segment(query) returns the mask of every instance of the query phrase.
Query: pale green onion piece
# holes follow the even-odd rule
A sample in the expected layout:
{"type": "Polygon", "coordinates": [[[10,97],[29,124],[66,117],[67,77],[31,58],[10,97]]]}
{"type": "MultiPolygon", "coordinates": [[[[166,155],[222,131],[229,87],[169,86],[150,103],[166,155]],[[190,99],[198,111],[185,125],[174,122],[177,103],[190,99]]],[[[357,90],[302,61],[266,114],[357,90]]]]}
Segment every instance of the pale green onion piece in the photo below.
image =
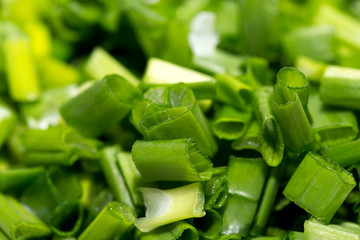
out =
{"type": "Polygon", "coordinates": [[[193,183],[185,186],[167,190],[156,189],[152,188],[141,188],[139,189],[143,195],[146,208],[146,212],[145,217],[139,218],[135,220],[135,225],[143,232],[148,232],[158,227],[184,219],[196,217],[202,217],[205,215],[204,206],[205,199],[201,183],[193,183]]]}

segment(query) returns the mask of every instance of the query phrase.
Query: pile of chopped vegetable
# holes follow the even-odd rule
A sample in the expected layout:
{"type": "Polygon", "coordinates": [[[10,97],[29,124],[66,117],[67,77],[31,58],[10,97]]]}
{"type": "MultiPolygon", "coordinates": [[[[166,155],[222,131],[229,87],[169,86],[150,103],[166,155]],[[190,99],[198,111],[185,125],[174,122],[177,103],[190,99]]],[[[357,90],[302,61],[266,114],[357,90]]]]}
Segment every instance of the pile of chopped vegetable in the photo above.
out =
{"type": "Polygon", "coordinates": [[[117,239],[156,240],[195,239],[294,240],[360,240],[360,144],[358,123],[360,118],[360,0],[90,0],[1,0],[0,8],[0,239],[107,240],[117,239]]]}

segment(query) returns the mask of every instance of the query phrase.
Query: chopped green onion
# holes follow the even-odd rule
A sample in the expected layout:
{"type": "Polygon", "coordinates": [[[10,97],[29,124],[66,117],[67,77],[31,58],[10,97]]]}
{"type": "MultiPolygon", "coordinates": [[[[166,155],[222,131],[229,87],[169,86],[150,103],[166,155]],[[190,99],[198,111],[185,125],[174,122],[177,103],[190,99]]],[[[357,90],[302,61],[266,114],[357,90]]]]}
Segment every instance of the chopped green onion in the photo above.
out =
{"type": "Polygon", "coordinates": [[[312,218],[312,219],[305,221],[304,228],[304,239],[321,240],[325,239],[330,240],[360,240],[360,235],[359,231],[360,229],[360,225],[354,223],[346,224],[348,223],[343,223],[339,225],[334,224],[326,225],[312,218]]]}
{"type": "Polygon", "coordinates": [[[316,26],[297,28],[285,35],[284,42],[285,52],[288,58],[293,61],[299,56],[305,56],[316,60],[330,62],[335,59],[335,47],[334,28],[329,25],[319,25],[321,26],[316,26]]]}
{"type": "Polygon", "coordinates": [[[357,36],[360,34],[360,22],[355,18],[348,14],[347,14],[324,2],[319,6],[317,11],[314,16],[314,23],[319,25],[328,24],[332,25],[335,29],[335,35],[340,41],[358,49],[360,49],[360,41],[357,36]]]}
{"type": "Polygon", "coordinates": [[[107,75],[116,74],[122,77],[130,83],[135,86],[139,85],[139,79],[135,76],[126,68],[101,47],[96,47],[92,52],[85,66],[85,70],[93,79],[98,80],[103,78],[107,75]]]}
{"type": "Polygon", "coordinates": [[[5,63],[5,67],[7,75],[8,83],[10,94],[13,100],[20,102],[28,102],[37,100],[40,94],[40,89],[35,67],[34,64],[31,53],[29,39],[14,25],[8,23],[4,25],[4,38],[2,43],[3,47],[3,51],[5,63]],[[21,67],[19,70],[19,65],[21,67]]]}
{"type": "Polygon", "coordinates": [[[232,107],[228,106],[224,106],[219,112],[215,118],[212,124],[212,129],[215,135],[221,139],[234,140],[242,137],[245,133],[252,118],[252,111],[240,111],[232,107]]]}
{"type": "Polygon", "coordinates": [[[202,187],[200,183],[194,183],[185,186],[167,190],[156,189],[152,188],[141,188],[139,189],[143,195],[146,208],[146,212],[145,217],[136,219],[135,224],[142,232],[148,232],[158,227],[184,219],[196,217],[202,217],[205,215],[204,206],[205,199],[202,187]]]}
{"type": "Polygon", "coordinates": [[[260,150],[263,157],[266,163],[270,166],[274,167],[280,164],[283,158],[284,150],[284,144],[283,135],[280,128],[278,121],[273,114],[270,104],[270,100],[273,93],[273,87],[260,87],[255,93],[255,103],[256,107],[255,109],[255,113],[260,124],[261,128],[262,135],[260,141],[260,150]]]}
{"type": "Polygon", "coordinates": [[[216,98],[220,101],[224,103],[228,104],[240,109],[247,109],[250,103],[251,99],[251,93],[254,88],[237,78],[227,74],[219,74],[215,76],[216,78],[216,98]]]}
{"type": "Polygon", "coordinates": [[[17,117],[14,111],[4,102],[0,99],[0,130],[1,128],[0,135],[0,149],[11,133],[14,129],[17,121],[17,117]]]}
{"type": "Polygon", "coordinates": [[[320,141],[321,146],[333,145],[352,140],[357,137],[358,133],[358,126],[356,117],[354,113],[348,110],[344,110],[340,109],[332,108],[325,106],[321,102],[318,94],[312,94],[309,99],[309,109],[313,119],[312,127],[315,133],[317,133],[320,137],[321,143],[320,141]]]}
{"type": "Polygon", "coordinates": [[[180,239],[195,240],[199,239],[199,234],[197,230],[190,224],[185,221],[180,221],[178,222],[172,223],[156,229],[146,233],[142,233],[139,238],[139,240],[164,240],[173,239],[173,240],[180,239]]]}
{"type": "Polygon", "coordinates": [[[288,239],[291,240],[304,240],[304,234],[303,232],[291,231],[288,235],[288,239]]]}
{"type": "Polygon", "coordinates": [[[198,230],[201,237],[201,238],[209,240],[214,239],[218,240],[221,232],[222,224],[222,217],[216,210],[208,209],[206,210],[206,214],[204,217],[200,218],[196,218],[192,221],[194,221],[194,225],[198,230]]]}
{"type": "Polygon", "coordinates": [[[131,210],[127,206],[115,201],[113,202],[109,202],[98,215],[82,233],[78,238],[80,240],[109,240],[113,239],[117,236],[121,236],[130,231],[133,226],[134,221],[134,217],[131,210]]]}
{"type": "Polygon", "coordinates": [[[145,181],[141,174],[136,167],[132,158],[131,153],[127,152],[120,151],[117,155],[117,165],[121,171],[123,177],[125,181],[132,198],[133,201],[136,206],[141,206],[143,205],[143,201],[142,197],[140,193],[140,192],[136,190],[140,187],[156,187],[156,186],[155,182],[145,181]]]}
{"type": "Polygon", "coordinates": [[[355,109],[360,109],[360,96],[359,92],[360,84],[360,70],[356,69],[337,66],[328,66],[325,70],[320,86],[319,91],[321,100],[326,104],[348,108],[355,109]]]}
{"type": "Polygon", "coordinates": [[[22,190],[37,179],[40,175],[44,173],[44,169],[41,167],[35,167],[33,168],[25,168],[3,169],[5,170],[0,169],[0,191],[2,192],[18,190],[18,189],[22,190]]]}
{"type": "Polygon", "coordinates": [[[330,146],[321,150],[321,154],[326,158],[327,158],[331,161],[336,163],[342,166],[343,167],[347,167],[360,161],[360,153],[359,149],[360,145],[360,141],[359,139],[357,140],[343,143],[330,146]]]}
{"type": "Polygon", "coordinates": [[[313,153],[309,152],[302,161],[290,179],[283,192],[286,197],[304,209],[318,219],[326,223],[330,222],[330,221],[345,199],[356,185],[356,183],[351,173],[348,172],[339,166],[313,153]]]}
{"type": "Polygon", "coordinates": [[[205,181],[211,178],[213,171],[213,166],[211,161],[200,150],[192,139],[179,139],[175,140],[151,141],[142,141],[138,140],[133,144],[132,153],[133,160],[137,168],[145,180],[156,181],[205,181]]]}
{"type": "Polygon", "coordinates": [[[126,204],[135,214],[135,207],[129,191],[122,173],[118,167],[117,162],[117,155],[120,151],[120,147],[116,146],[105,147],[105,148],[101,150],[101,154],[100,161],[103,172],[107,182],[114,195],[115,199],[123,204],[126,204]]]}
{"type": "Polygon", "coordinates": [[[251,235],[258,236],[264,233],[267,224],[274,205],[280,184],[281,179],[284,168],[284,164],[283,164],[275,168],[271,168],[270,172],[269,177],[265,186],[259,206],[254,221],[253,226],[252,224],[251,235]]]}
{"type": "Polygon", "coordinates": [[[106,75],[103,79],[98,81],[78,95],[65,103],[60,110],[62,116],[69,125],[73,127],[85,136],[97,136],[104,132],[108,128],[123,119],[131,110],[132,106],[140,96],[139,90],[124,79],[124,78],[117,75],[106,75]]]}
{"type": "Polygon", "coordinates": [[[257,121],[252,121],[244,136],[232,142],[232,149],[237,150],[235,151],[248,150],[253,150],[259,152],[257,153],[261,153],[261,143],[260,143],[262,136],[261,130],[257,121]]]}
{"type": "Polygon", "coordinates": [[[204,190],[205,196],[205,208],[206,210],[211,209],[218,209],[222,208],[225,204],[227,199],[228,192],[227,185],[227,167],[216,167],[218,168],[214,168],[214,172],[212,176],[209,180],[205,182],[204,190]]]}
{"type": "Polygon", "coordinates": [[[9,240],[9,239],[1,230],[0,233],[0,240],[9,240]]]}
{"type": "Polygon", "coordinates": [[[20,141],[12,144],[13,149],[18,152],[20,160],[29,165],[37,165],[41,164],[46,165],[54,165],[59,164],[68,166],[73,165],[75,161],[81,157],[96,158],[98,154],[97,149],[99,142],[96,140],[84,138],[72,129],[59,127],[60,128],[50,128],[46,130],[34,129],[25,129],[21,131],[17,137],[20,141]]]}
{"type": "Polygon", "coordinates": [[[50,229],[40,220],[23,206],[15,199],[12,197],[0,194],[0,227],[3,232],[11,239],[18,239],[39,238],[49,236],[51,233],[50,229]]]}
{"type": "Polygon", "coordinates": [[[274,93],[271,99],[271,106],[277,119],[283,135],[286,148],[290,151],[296,153],[300,153],[309,150],[313,147],[315,142],[314,135],[307,117],[299,97],[297,93],[289,90],[288,88],[281,84],[277,84],[275,87],[274,93]]]}
{"type": "Polygon", "coordinates": [[[298,58],[297,56],[295,63],[295,67],[300,70],[299,71],[303,72],[305,76],[309,79],[310,82],[315,84],[319,84],[325,70],[328,64],[324,62],[318,61],[315,60],[304,56],[299,56],[298,58]]]}
{"type": "Polygon", "coordinates": [[[50,228],[54,233],[55,235],[63,237],[67,237],[74,236],[79,230],[83,221],[83,208],[80,202],[76,200],[71,200],[63,203],[57,206],[53,211],[50,217],[50,228]]]}
{"type": "Polygon", "coordinates": [[[193,139],[201,150],[208,156],[213,156],[217,150],[217,146],[207,121],[198,104],[192,91],[182,83],[180,83],[166,88],[164,87],[152,88],[144,94],[144,100],[137,102],[132,111],[133,120],[147,140],[167,140],[185,138],[193,138],[193,139]]]}
{"type": "Polygon", "coordinates": [[[228,176],[227,178],[229,195],[224,209],[223,218],[222,234],[238,234],[242,236],[247,234],[250,228],[256,213],[256,211],[265,182],[268,168],[263,159],[238,158],[233,156],[231,156],[229,160],[228,171],[228,176]]]}
{"type": "Polygon", "coordinates": [[[73,67],[55,58],[45,58],[40,61],[39,68],[39,75],[41,76],[40,80],[42,87],[47,88],[59,87],[64,86],[71,84],[78,83],[81,78],[80,73],[73,67]]]}

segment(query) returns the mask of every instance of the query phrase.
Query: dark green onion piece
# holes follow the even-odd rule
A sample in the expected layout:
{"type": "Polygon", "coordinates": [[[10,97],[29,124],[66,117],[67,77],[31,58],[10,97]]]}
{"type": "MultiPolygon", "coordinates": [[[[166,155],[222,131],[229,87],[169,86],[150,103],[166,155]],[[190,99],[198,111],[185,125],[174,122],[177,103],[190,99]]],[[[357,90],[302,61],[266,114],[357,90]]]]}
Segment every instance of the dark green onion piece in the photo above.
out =
{"type": "Polygon", "coordinates": [[[67,201],[78,200],[82,197],[82,189],[79,181],[76,176],[72,173],[65,169],[59,168],[49,168],[45,174],[36,179],[36,181],[26,189],[26,191],[22,194],[20,198],[22,202],[29,206],[36,214],[38,216],[46,222],[49,223],[51,215],[57,206],[67,201]]]}
{"type": "Polygon", "coordinates": [[[137,168],[145,180],[156,181],[205,181],[211,178],[213,171],[213,164],[207,156],[203,154],[192,139],[178,139],[176,140],[150,141],[145,141],[137,140],[134,144],[132,150],[132,158],[137,168]]]}
{"type": "Polygon", "coordinates": [[[252,118],[252,111],[240,111],[232,107],[228,106],[224,106],[219,112],[216,116],[212,125],[212,129],[214,133],[217,137],[221,139],[234,140],[242,137],[245,133],[252,118]]]}
{"type": "Polygon", "coordinates": [[[196,218],[192,221],[194,221],[194,225],[199,232],[200,235],[202,239],[211,240],[218,240],[221,232],[222,226],[222,216],[215,210],[208,209],[205,216],[201,218],[196,218]]]}
{"type": "Polygon", "coordinates": [[[351,68],[336,66],[328,66],[325,70],[320,86],[319,91],[321,100],[326,104],[331,105],[347,108],[354,109],[360,109],[360,70],[351,68]]]}
{"type": "Polygon", "coordinates": [[[146,208],[146,212],[145,217],[136,219],[135,224],[142,232],[147,232],[164,225],[188,218],[201,217],[205,216],[204,205],[205,200],[202,186],[199,182],[180,187],[166,190],[151,188],[141,188],[139,189],[143,195],[146,208]]]}
{"type": "Polygon", "coordinates": [[[227,235],[232,234],[247,235],[256,213],[257,206],[266,180],[268,168],[263,159],[238,158],[233,156],[231,156],[229,160],[228,171],[228,179],[227,177],[229,195],[224,209],[223,220],[222,233],[227,235]]]}
{"type": "Polygon", "coordinates": [[[278,72],[277,76],[277,80],[276,83],[280,84],[286,87],[291,91],[296,92],[300,100],[304,110],[310,122],[311,122],[311,116],[308,110],[308,102],[310,91],[310,86],[308,81],[304,74],[295,68],[291,67],[284,67],[278,72]]]}
{"type": "Polygon", "coordinates": [[[304,234],[303,232],[291,231],[288,235],[288,239],[291,240],[303,240],[304,238],[304,234]]]}
{"type": "Polygon", "coordinates": [[[262,135],[261,130],[257,121],[252,121],[244,136],[232,142],[232,149],[237,150],[235,151],[248,150],[253,150],[261,154],[261,141],[262,135]]]}
{"type": "Polygon", "coordinates": [[[45,130],[35,129],[25,129],[18,134],[19,143],[13,143],[12,148],[18,152],[20,160],[29,165],[55,165],[59,164],[68,166],[73,165],[75,161],[81,157],[90,158],[95,158],[98,156],[98,152],[97,148],[100,143],[96,140],[82,137],[75,131],[69,128],[60,127],[50,128],[45,130]]]}
{"type": "Polygon", "coordinates": [[[283,192],[285,196],[318,219],[326,223],[329,223],[333,216],[339,208],[345,199],[356,185],[356,183],[351,173],[348,172],[341,167],[323,158],[319,155],[309,152],[302,161],[290,179],[283,192]]]}
{"type": "Polygon", "coordinates": [[[125,67],[101,47],[96,47],[92,51],[88,60],[85,66],[85,70],[88,75],[94,79],[97,80],[104,78],[106,75],[115,74],[121,76],[125,79],[130,83],[135,86],[139,85],[140,82],[138,78],[135,76],[125,67]]]}
{"type": "Polygon", "coordinates": [[[132,113],[133,120],[147,140],[166,140],[186,138],[192,138],[198,146],[206,155],[211,156],[217,151],[217,146],[207,121],[199,106],[193,93],[185,84],[181,83],[165,88],[164,87],[152,88],[144,94],[144,100],[138,102],[134,107],[132,113]]]}
{"type": "Polygon", "coordinates": [[[360,141],[359,139],[357,140],[348,142],[331,146],[328,147],[321,150],[321,154],[326,158],[327,158],[331,161],[337,163],[343,167],[348,167],[353,164],[358,163],[360,160],[360,150],[359,152],[360,145],[360,141]]]}
{"type": "Polygon", "coordinates": [[[109,240],[113,239],[117,236],[121,236],[130,231],[133,226],[134,221],[134,217],[132,213],[132,210],[125,205],[118,202],[113,201],[108,203],[98,215],[82,233],[78,239],[81,240],[109,240]]]}
{"type": "Polygon", "coordinates": [[[135,207],[123,175],[117,164],[117,155],[120,151],[120,148],[117,146],[109,146],[111,147],[106,147],[101,150],[101,154],[100,161],[103,172],[107,182],[114,195],[115,199],[123,204],[126,204],[135,214],[135,207]]]}
{"type": "Polygon", "coordinates": [[[206,210],[211,209],[218,209],[222,208],[225,204],[227,199],[228,194],[227,183],[227,167],[216,167],[218,168],[214,168],[214,172],[211,178],[207,181],[206,180],[204,188],[205,198],[206,202],[205,203],[205,208],[206,210]]]}
{"type": "Polygon", "coordinates": [[[284,164],[283,164],[275,168],[271,168],[269,176],[263,192],[262,194],[262,198],[260,202],[259,207],[257,211],[251,231],[251,235],[256,236],[262,235],[264,232],[275,202],[278,191],[280,184],[281,179],[284,168],[284,164]]]}
{"type": "Polygon", "coordinates": [[[227,74],[217,74],[216,77],[216,98],[222,102],[243,110],[247,109],[250,103],[251,99],[251,93],[254,88],[237,78],[227,74]]]}
{"type": "Polygon", "coordinates": [[[0,99],[0,145],[0,149],[9,136],[10,134],[14,129],[17,121],[17,117],[15,112],[4,102],[0,99]]]}
{"type": "Polygon", "coordinates": [[[338,225],[336,224],[332,224],[326,225],[317,220],[312,218],[312,219],[305,221],[304,226],[304,239],[321,240],[325,239],[330,240],[360,240],[360,225],[353,223],[349,222],[345,222],[338,225]]]}
{"type": "Polygon", "coordinates": [[[270,166],[274,167],[280,164],[283,158],[284,150],[284,144],[283,135],[280,128],[278,121],[273,114],[270,104],[270,100],[273,93],[273,87],[261,87],[254,93],[255,99],[255,105],[254,109],[261,127],[262,135],[260,141],[260,150],[263,157],[266,163],[270,166]]]}
{"type": "Polygon", "coordinates": [[[22,190],[24,189],[33,182],[42,174],[44,174],[44,169],[40,167],[35,167],[33,168],[19,168],[0,170],[0,191],[2,192],[7,191],[22,190]]]}
{"type": "Polygon", "coordinates": [[[331,108],[331,107],[324,106],[320,100],[319,95],[315,94],[311,94],[309,101],[309,109],[311,114],[313,118],[312,127],[315,133],[316,133],[320,136],[321,140],[320,144],[323,146],[333,145],[352,140],[356,138],[358,134],[358,125],[357,120],[355,115],[352,111],[340,109],[331,108]]]}
{"type": "Polygon", "coordinates": [[[286,148],[290,151],[296,153],[300,153],[312,149],[314,145],[315,141],[314,135],[307,117],[299,97],[297,93],[293,91],[289,90],[289,88],[281,84],[276,84],[275,86],[274,93],[271,99],[271,106],[280,126],[283,135],[286,148]]]}
{"type": "Polygon", "coordinates": [[[55,208],[51,214],[50,219],[50,228],[54,233],[56,235],[62,237],[68,237],[73,236],[79,231],[83,221],[83,206],[79,201],[75,200],[69,200],[71,201],[66,201],[62,203],[55,208]]]}
{"type": "Polygon", "coordinates": [[[334,28],[329,25],[323,25],[321,26],[315,26],[296,28],[290,32],[285,35],[284,42],[285,52],[289,60],[292,62],[299,56],[306,56],[316,60],[330,62],[335,59],[335,45],[334,28]]]}
{"type": "Polygon", "coordinates": [[[140,235],[139,240],[167,240],[171,239],[173,240],[180,239],[195,240],[199,239],[199,234],[196,228],[195,228],[190,224],[185,221],[181,221],[170,224],[164,226],[151,231],[140,235]]]}
{"type": "Polygon", "coordinates": [[[219,238],[219,240],[241,240],[242,238],[240,235],[236,234],[233,234],[229,235],[221,235],[219,238]]]}
{"type": "Polygon", "coordinates": [[[136,100],[140,97],[140,91],[126,80],[124,78],[117,75],[106,75],[103,79],[98,81],[75,97],[66,102],[60,109],[61,114],[65,121],[85,136],[97,136],[101,134],[108,128],[127,116],[136,100]]]}
{"type": "Polygon", "coordinates": [[[50,229],[40,220],[23,206],[17,200],[12,197],[0,194],[0,227],[3,232],[11,239],[18,239],[39,238],[49,236],[51,233],[50,229]]]}

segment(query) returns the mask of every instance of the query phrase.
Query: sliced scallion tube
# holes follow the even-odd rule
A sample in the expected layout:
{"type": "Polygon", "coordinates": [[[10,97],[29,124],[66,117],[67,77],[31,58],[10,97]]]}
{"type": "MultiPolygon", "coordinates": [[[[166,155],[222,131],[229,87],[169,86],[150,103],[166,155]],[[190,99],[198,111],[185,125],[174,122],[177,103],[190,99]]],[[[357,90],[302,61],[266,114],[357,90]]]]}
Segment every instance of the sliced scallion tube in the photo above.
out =
{"type": "Polygon", "coordinates": [[[309,109],[313,118],[312,127],[315,133],[317,133],[320,137],[320,146],[326,146],[333,145],[352,140],[357,137],[358,133],[358,125],[357,120],[355,114],[351,111],[347,110],[328,107],[323,105],[320,99],[318,94],[311,94],[309,101],[309,109]]]}
{"type": "Polygon", "coordinates": [[[131,210],[125,205],[118,202],[113,201],[108,203],[93,221],[88,226],[81,234],[78,238],[80,240],[109,240],[113,239],[117,236],[121,236],[130,231],[133,226],[134,221],[134,217],[131,210]]]}
{"type": "Polygon", "coordinates": [[[164,87],[152,88],[144,94],[144,100],[138,102],[134,107],[132,111],[132,117],[136,125],[147,140],[166,140],[186,138],[192,138],[203,152],[209,156],[213,156],[217,150],[217,146],[207,121],[199,106],[193,93],[185,84],[181,83],[166,88],[164,87]]]}
{"type": "Polygon", "coordinates": [[[228,176],[227,178],[229,195],[224,209],[223,218],[222,234],[238,234],[242,236],[247,234],[250,228],[256,213],[256,211],[267,175],[268,168],[263,159],[238,158],[233,156],[231,156],[229,160],[228,171],[228,176]]]}
{"type": "Polygon", "coordinates": [[[252,118],[252,111],[240,111],[232,107],[228,106],[224,106],[219,112],[215,118],[214,122],[212,124],[212,129],[215,135],[221,139],[234,140],[242,137],[245,133],[252,118]]]}
{"type": "Polygon", "coordinates": [[[103,79],[98,81],[75,97],[66,102],[60,109],[61,114],[65,121],[85,136],[97,136],[101,134],[112,125],[118,122],[125,117],[131,110],[132,106],[139,97],[140,99],[140,91],[126,80],[124,78],[117,75],[106,75],[103,79]]]}
{"type": "Polygon", "coordinates": [[[135,220],[135,225],[143,232],[148,232],[158,227],[184,219],[196,217],[202,217],[205,215],[204,206],[205,199],[201,183],[195,183],[173,189],[165,190],[150,188],[141,188],[139,189],[143,195],[146,208],[146,212],[145,217],[139,218],[135,220]]]}
{"type": "Polygon", "coordinates": [[[326,104],[331,105],[347,108],[354,109],[360,109],[360,70],[351,68],[336,66],[328,66],[325,70],[320,86],[319,91],[321,100],[326,104]]]}
{"type": "Polygon", "coordinates": [[[219,74],[215,76],[216,78],[216,98],[220,101],[224,103],[228,104],[240,109],[247,109],[250,103],[251,99],[251,94],[253,87],[237,78],[227,74],[219,74]]]}
{"type": "Polygon", "coordinates": [[[304,233],[302,232],[294,231],[290,231],[290,233],[288,235],[288,239],[291,240],[304,240],[304,233]]]}
{"type": "Polygon", "coordinates": [[[69,128],[58,127],[56,128],[50,128],[45,130],[37,129],[24,129],[18,136],[20,143],[14,143],[12,147],[17,150],[18,148],[20,160],[29,165],[37,165],[41,164],[46,165],[55,165],[59,164],[69,166],[81,157],[96,158],[97,154],[98,141],[92,139],[88,139],[83,137],[73,130],[69,128]]]}
{"type": "Polygon", "coordinates": [[[312,218],[312,219],[305,221],[304,226],[304,239],[323,240],[323,239],[332,240],[360,240],[360,235],[359,231],[360,229],[360,225],[353,223],[350,224],[344,223],[338,225],[336,224],[332,224],[326,225],[317,220],[312,218]]]}
{"type": "Polygon", "coordinates": [[[232,149],[237,150],[235,151],[248,150],[253,150],[261,154],[261,143],[260,143],[262,136],[261,130],[257,121],[252,121],[244,136],[232,142],[232,149]]]}
{"type": "Polygon", "coordinates": [[[194,221],[194,225],[199,232],[201,238],[209,240],[215,239],[219,239],[222,227],[222,217],[216,210],[208,209],[205,216],[201,218],[196,218],[192,221],[194,221]]]}
{"type": "Polygon", "coordinates": [[[227,199],[228,194],[227,183],[227,167],[218,167],[214,169],[214,172],[212,176],[209,180],[205,182],[204,190],[205,196],[205,209],[218,209],[222,208],[225,204],[227,199]]]}
{"type": "Polygon", "coordinates": [[[271,168],[262,196],[252,227],[251,231],[251,235],[256,236],[262,235],[265,229],[274,205],[280,184],[281,179],[283,170],[285,165],[283,164],[275,168],[271,168]]]}
{"type": "Polygon", "coordinates": [[[49,236],[51,233],[50,229],[40,220],[32,213],[30,212],[15,199],[13,197],[0,194],[0,227],[3,232],[11,239],[18,239],[39,238],[49,236]]]}
{"type": "Polygon", "coordinates": [[[319,155],[309,152],[304,158],[290,179],[283,192],[285,196],[318,219],[326,223],[329,223],[333,216],[339,208],[345,199],[356,185],[356,183],[351,173],[348,172],[338,165],[331,162],[323,158],[319,155]]]}
{"type": "Polygon", "coordinates": [[[156,187],[156,186],[155,182],[147,181],[145,181],[138,169],[137,169],[131,156],[131,153],[129,152],[120,151],[117,155],[117,165],[121,171],[122,175],[124,178],[126,182],[126,184],[131,195],[133,201],[136,206],[141,206],[143,205],[143,201],[140,192],[136,190],[140,187],[156,187]]]}
{"type": "Polygon", "coordinates": [[[116,200],[127,205],[135,214],[135,207],[129,191],[122,173],[118,167],[117,162],[117,155],[120,151],[120,148],[117,146],[109,146],[101,150],[100,162],[104,175],[109,186],[113,193],[116,200]]]}
{"type": "Polygon", "coordinates": [[[190,224],[185,221],[181,221],[173,223],[172,223],[156,229],[146,233],[142,233],[139,237],[139,240],[162,240],[175,239],[173,240],[180,239],[195,240],[199,239],[199,234],[196,228],[195,228],[190,224]]]}
{"type": "Polygon", "coordinates": [[[273,93],[273,87],[261,87],[254,93],[256,106],[255,109],[255,113],[260,124],[261,128],[262,135],[260,141],[260,150],[263,157],[266,163],[270,166],[274,167],[280,164],[283,158],[284,150],[284,144],[283,135],[280,128],[278,120],[275,117],[271,108],[270,104],[270,100],[273,93]]]}
{"type": "Polygon", "coordinates": [[[135,76],[125,67],[101,47],[97,47],[93,49],[93,50],[85,66],[85,70],[93,79],[98,80],[103,78],[107,75],[114,74],[120,75],[130,83],[135,86],[139,85],[139,79],[135,76]]]}
{"type": "Polygon", "coordinates": [[[307,117],[299,97],[297,93],[289,90],[287,87],[281,84],[276,84],[275,86],[274,93],[271,99],[271,106],[280,126],[283,135],[286,148],[290,151],[296,153],[300,153],[312,149],[315,143],[314,135],[307,117]]]}
{"type": "Polygon", "coordinates": [[[327,158],[333,162],[337,163],[343,167],[348,167],[353,164],[358,163],[360,160],[360,150],[359,152],[360,145],[360,141],[359,139],[357,140],[343,143],[330,146],[321,150],[321,154],[326,158],[327,158]]]}
{"type": "Polygon", "coordinates": [[[44,169],[41,167],[35,167],[33,168],[23,168],[3,169],[5,170],[0,169],[0,190],[1,192],[8,191],[13,191],[16,189],[20,189],[20,190],[25,188],[30,184],[35,181],[37,177],[44,173],[44,169]]]}
{"type": "Polygon", "coordinates": [[[192,139],[177,139],[175,140],[151,141],[145,141],[137,140],[134,144],[132,150],[132,158],[137,168],[145,180],[156,181],[205,181],[211,178],[213,171],[213,166],[211,161],[200,150],[192,139]]]}

